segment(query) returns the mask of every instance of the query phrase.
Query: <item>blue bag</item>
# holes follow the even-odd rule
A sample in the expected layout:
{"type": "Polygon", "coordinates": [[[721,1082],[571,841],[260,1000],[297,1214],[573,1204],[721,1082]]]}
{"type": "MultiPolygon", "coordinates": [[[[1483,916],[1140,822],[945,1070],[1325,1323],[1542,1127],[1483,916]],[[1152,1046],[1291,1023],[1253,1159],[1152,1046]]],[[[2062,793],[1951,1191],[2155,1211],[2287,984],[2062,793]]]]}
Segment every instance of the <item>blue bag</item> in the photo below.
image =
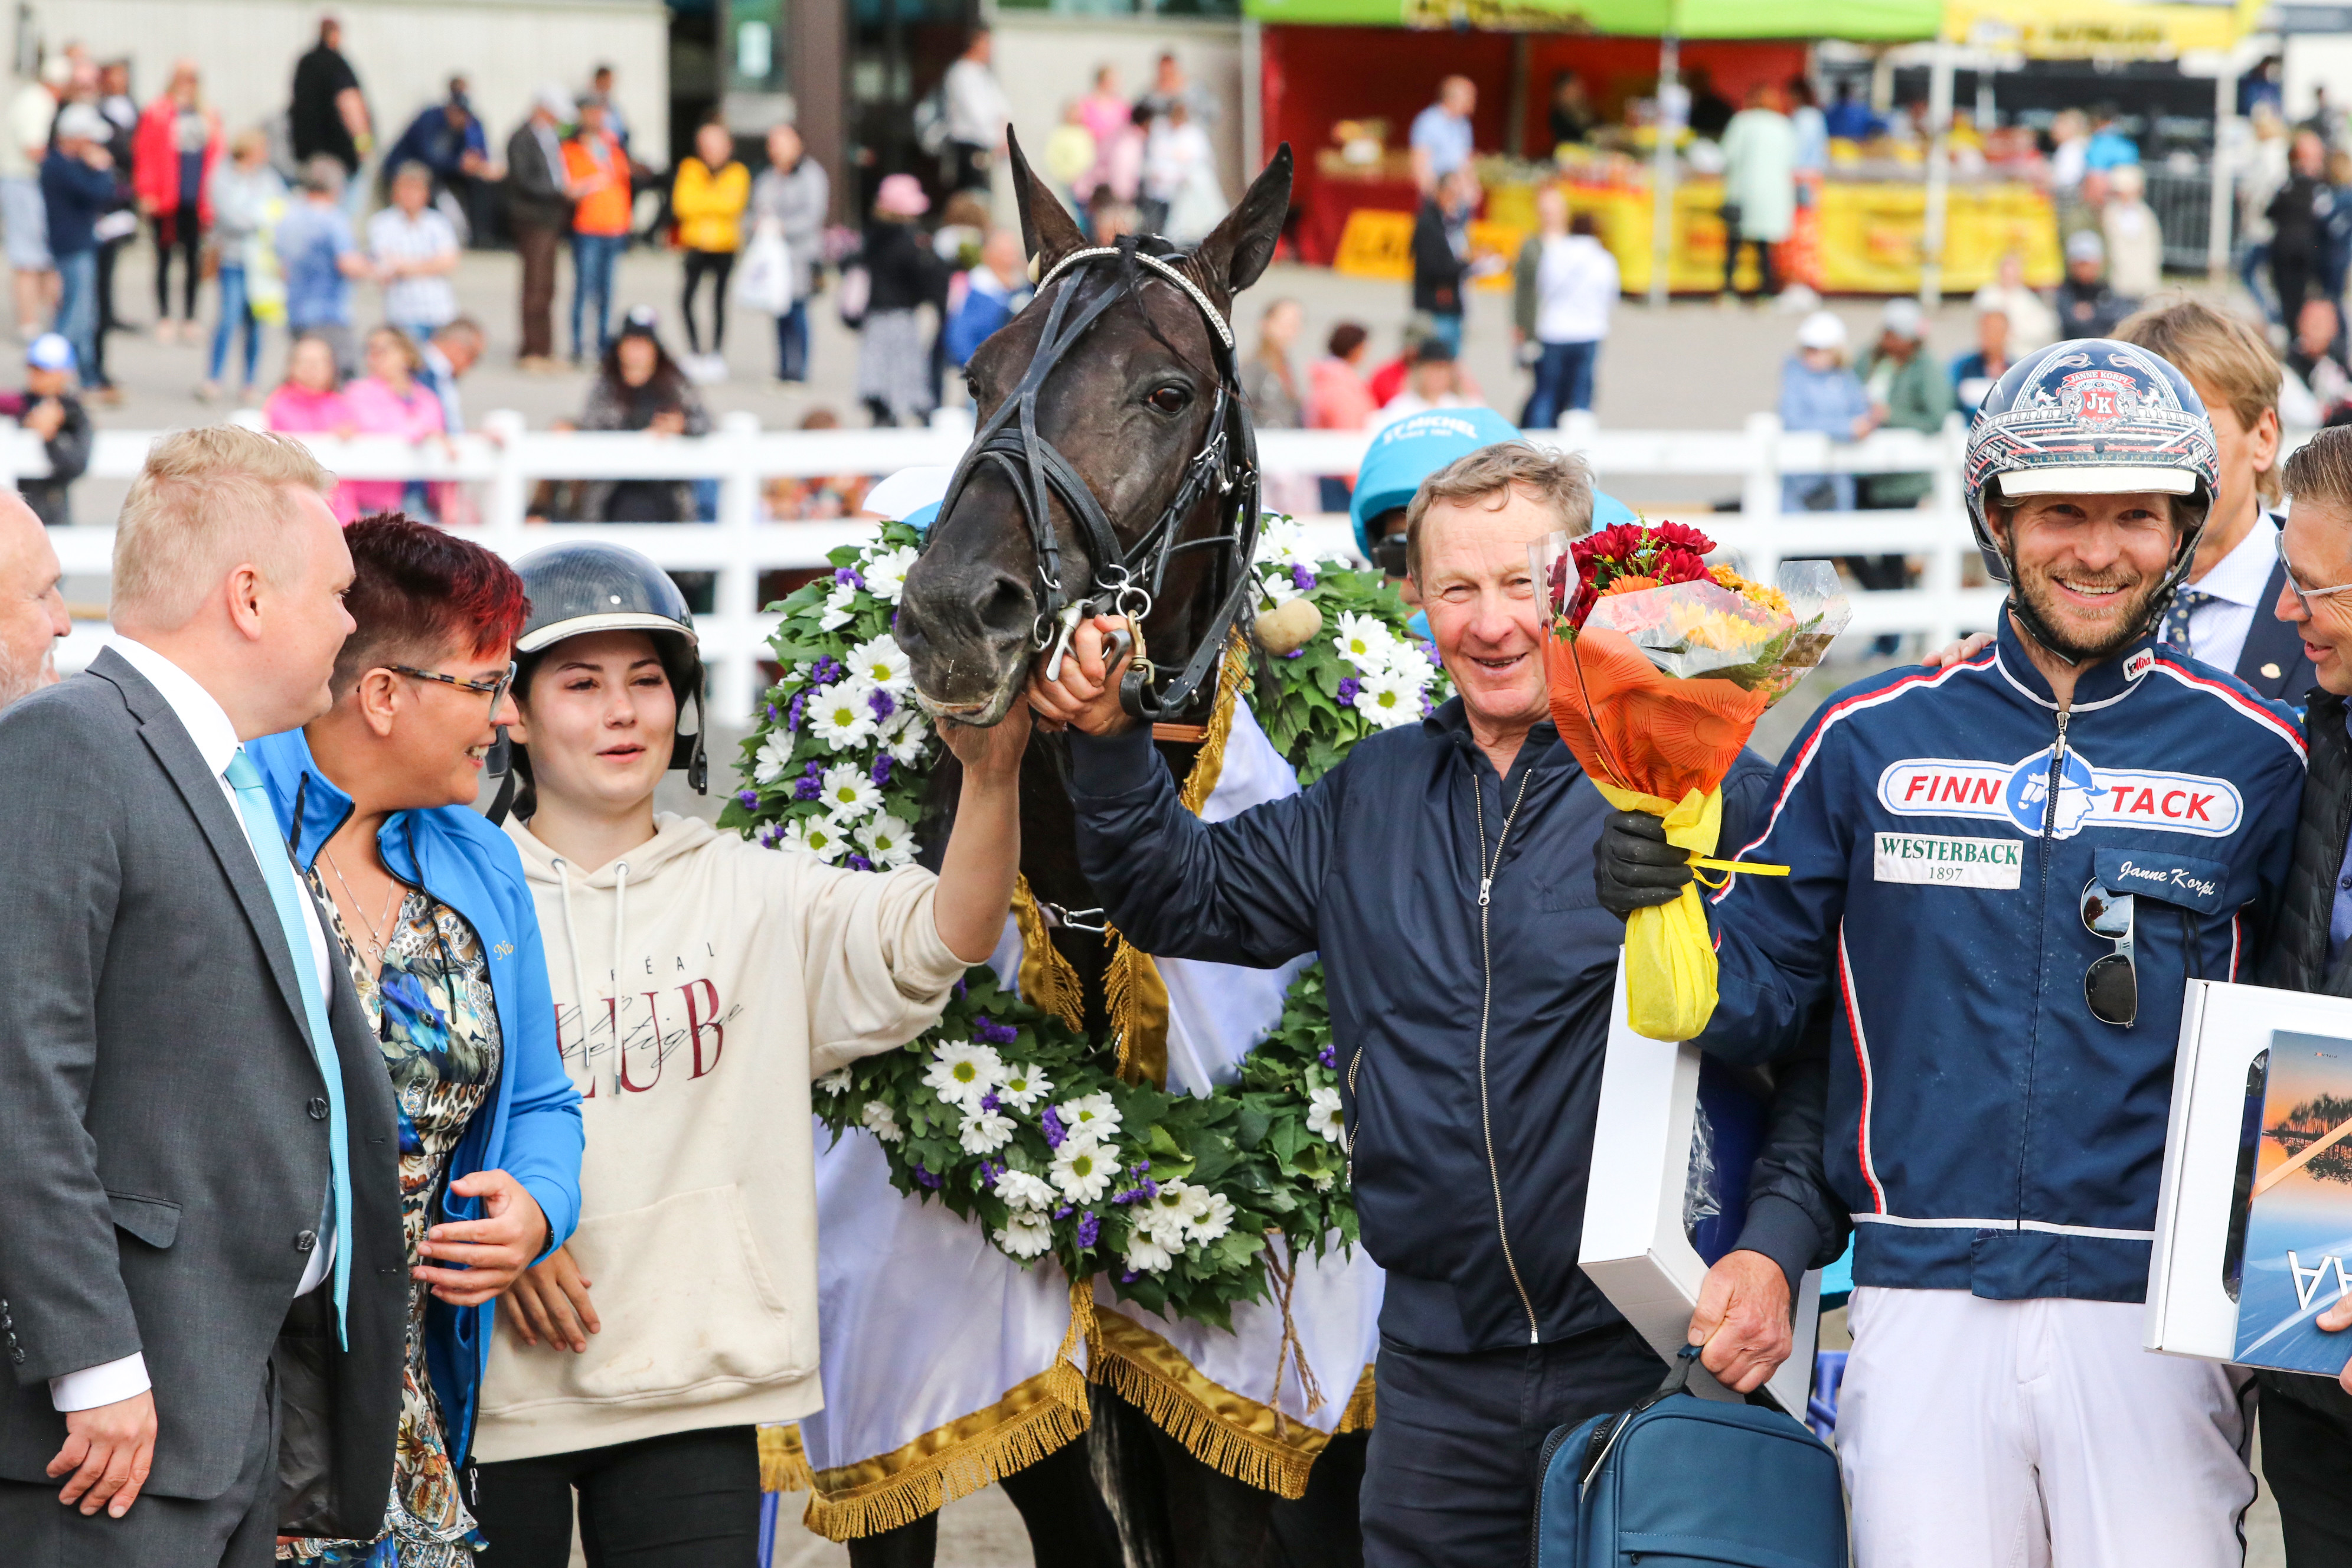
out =
{"type": "Polygon", "coordinates": [[[1773,1408],[1708,1401],[1689,1394],[1685,1385],[1701,1347],[1685,1346],[1661,1388],[1622,1415],[1603,1415],[1552,1431],[1543,1445],[1535,1531],[1536,1568],[1847,1568],[1847,1532],[1839,1465],[1832,1451],[1794,1418],[1773,1408]]]}

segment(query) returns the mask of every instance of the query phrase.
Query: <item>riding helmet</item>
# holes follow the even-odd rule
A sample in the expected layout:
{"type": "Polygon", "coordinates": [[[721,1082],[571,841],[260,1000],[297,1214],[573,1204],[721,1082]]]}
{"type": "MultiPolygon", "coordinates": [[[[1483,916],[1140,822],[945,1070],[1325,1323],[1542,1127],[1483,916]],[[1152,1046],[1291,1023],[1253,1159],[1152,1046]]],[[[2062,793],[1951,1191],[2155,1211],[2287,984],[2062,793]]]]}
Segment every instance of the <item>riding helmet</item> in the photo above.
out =
{"type": "Polygon", "coordinates": [[[514,563],[530,600],[530,615],[514,647],[527,672],[542,652],[570,637],[608,630],[641,630],[651,634],[676,697],[681,723],[690,701],[695,712],[695,729],[676,733],[669,767],[688,770],[688,782],[698,794],[707,792],[706,731],[708,727],[706,678],[692,616],[680,591],[666,572],[639,552],[609,543],[583,542],[552,546],[531,553],[514,563]]]}

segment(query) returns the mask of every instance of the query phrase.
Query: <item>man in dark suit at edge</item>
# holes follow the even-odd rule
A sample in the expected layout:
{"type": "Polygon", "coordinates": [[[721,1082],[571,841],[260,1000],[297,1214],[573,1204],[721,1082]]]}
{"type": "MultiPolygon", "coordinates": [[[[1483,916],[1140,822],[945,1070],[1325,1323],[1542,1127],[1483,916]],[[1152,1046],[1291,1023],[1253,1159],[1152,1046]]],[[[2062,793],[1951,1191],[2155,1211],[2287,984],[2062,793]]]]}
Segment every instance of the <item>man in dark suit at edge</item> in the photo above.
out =
{"type": "Polygon", "coordinates": [[[0,1077],[10,1098],[0,1129],[0,1542],[12,1566],[103,1563],[116,1568],[268,1563],[278,1532],[367,1538],[380,1523],[390,1482],[407,1306],[391,1087],[345,965],[331,958],[324,922],[291,868],[242,743],[324,712],[332,662],[352,623],[341,604],[353,569],[323,492],[333,480],[290,439],[215,426],[159,441],[123,506],[114,556],[113,641],[83,675],[28,696],[0,716],[0,879],[15,906],[0,943],[0,1077]]]}

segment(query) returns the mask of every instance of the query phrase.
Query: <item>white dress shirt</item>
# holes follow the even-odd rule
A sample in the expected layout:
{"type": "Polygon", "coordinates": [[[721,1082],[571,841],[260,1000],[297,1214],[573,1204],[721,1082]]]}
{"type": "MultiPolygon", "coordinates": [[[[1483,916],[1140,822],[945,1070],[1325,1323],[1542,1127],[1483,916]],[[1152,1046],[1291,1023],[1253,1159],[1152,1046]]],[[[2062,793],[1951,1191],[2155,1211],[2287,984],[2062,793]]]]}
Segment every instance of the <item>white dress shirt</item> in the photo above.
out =
{"type": "MultiPolygon", "coordinates": [[[[111,647],[156,689],[183,727],[220,788],[232,818],[244,829],[247,820],[224,774],[241,744],[231,721],[215,698],[171,660],[145,646],[117,634],[109,639],[111,647]]],[[[85,1409],[131,1397],[152,1387],[142,1352],[49,1379],[53,1407],[63,1413],[85,1409]]],[[[323,1204],[319,1245],[312,1249],[295,1295],[306,1294],[324,1280],[336,1253],[337,1233],[331,1187],[323,1204]]],[[[300,903],[322,997],[332,993],[332,961],[325,931],[315,906],[306,898],[300,903]]],[[[246,836],[259,866],[261,856],[286,853],[282,843],[255,844],[248,830],[246,836]]]]}
{"type": "Polygon", "coordinates": [[[2275,521],[2263,511],[2243,539],[2200,579],[2192,580],[2186,586],[2211,597],[2190,612],[2189,626],[2191,656],[2201,662],[2233,673],[2257,614],[2264,613],[2263,594],[2276,558],[2275,521]]]}

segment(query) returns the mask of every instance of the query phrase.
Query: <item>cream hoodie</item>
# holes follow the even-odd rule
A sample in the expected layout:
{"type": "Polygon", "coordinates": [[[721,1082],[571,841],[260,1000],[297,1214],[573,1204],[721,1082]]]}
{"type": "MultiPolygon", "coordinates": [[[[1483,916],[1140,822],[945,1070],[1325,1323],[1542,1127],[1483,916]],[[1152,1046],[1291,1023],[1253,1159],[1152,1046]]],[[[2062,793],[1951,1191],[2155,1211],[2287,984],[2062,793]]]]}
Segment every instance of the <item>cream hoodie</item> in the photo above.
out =
{"type": "Polygon", "coordinates": [[[603,1324],[585,1352],[523,1344],[505,1329],[493,1346],[473,1453],[486,1463],[614,1445],[688,1429],[795,1419],[820,1407],[811,1079],[848,1061],[905,1043],[935,1021],[965,968],[935,931],[932,874],[913,867],[879,874],[835,869],[802,854],[761,848],[698,820],[661,815],[655,839],[609,866],[584,873],[511,822],[541,923],[563,1058],[582,1095],[586,1137],[581,1224],[570,1243],[603,1324]]]}

